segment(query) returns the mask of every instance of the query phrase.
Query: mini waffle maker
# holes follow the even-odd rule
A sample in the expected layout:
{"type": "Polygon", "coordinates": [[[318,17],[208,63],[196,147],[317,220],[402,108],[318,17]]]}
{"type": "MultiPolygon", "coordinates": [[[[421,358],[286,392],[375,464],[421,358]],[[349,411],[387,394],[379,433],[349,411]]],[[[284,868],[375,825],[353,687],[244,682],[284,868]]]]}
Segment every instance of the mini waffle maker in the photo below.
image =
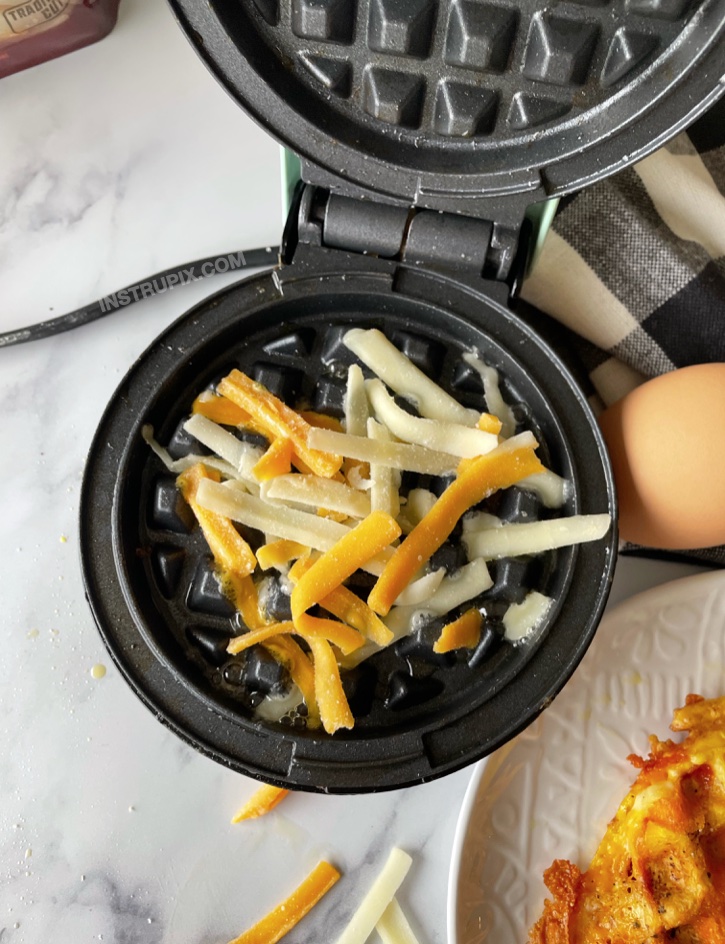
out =
{"type": "MultiPolygon", "coordinates": [[[[294,0],[170,0],[183,28],[210,69],[248,112],[301,158],[302,174],[285,230],[281,266],[221,291],[175,322],[134,364],[105,412],[88,458],[81,505],[81,547],[87,595],[106,645],[131,686],[159,719],[199,750],[236,770],[285,787],[340,793],[381,790],[420,783],[457,769],[496,749],[531,722],[565,684],[591,641],[606,601],[616,556],[616,506],[608,458],[587,402],[563,362],[532,326],[509,309],[529,253],[528,204],[577,189],[640,158],[688,124],[722,92],[725,67],[725,0],[294,0]],[[422,369],[469,407],[485,408],[480,381],[460,357],[473,347],[502,373],[504,396],[544,444],[542,460],[575,484],[562,513],[611,512],[615,524],[604,540],[539,556],[494,562],[485,630],[477,650],[437,656],[431,649],[441,623],[428,624],[343,676],[357,725],[333,736],[307,729],[300,713],[265,722],[254,713],[262,696],[285,687],[284,671],[260,652],[230,659],[225,644],[241,627],[216,582],[205,543],[167,471],[141,438],[141,427],[149,423],[174,457],[203,450],[182,431],[194,396],[238,366],[290,403],[307,402],[313,409],[341,416],[346,369],[352,358],[341,339],[349,326],[378,326],[422,369]],[[502,640],[501,615],[534,588],[557,601],[535,641],[515,648],[502,640]]],[[[509,489],[490,508],[505,520],[551,516],[531,494],[509,489]]],[[[285,617],[288,598],[272,583],[267,606],[272,615],[285,617]]],[[[452,571],[460,562],[450,544],[440,562],[452,571]]]]}

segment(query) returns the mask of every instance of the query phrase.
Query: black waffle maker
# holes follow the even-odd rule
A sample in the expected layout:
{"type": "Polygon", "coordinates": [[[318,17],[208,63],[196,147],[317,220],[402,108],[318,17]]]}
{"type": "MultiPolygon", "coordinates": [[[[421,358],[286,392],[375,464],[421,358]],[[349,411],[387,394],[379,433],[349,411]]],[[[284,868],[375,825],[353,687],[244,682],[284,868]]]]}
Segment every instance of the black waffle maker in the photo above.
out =
{"type": "MultiPolygon", "coordinates": [[[[517,405],[517,420],[542,438],[544,462],[575,483],[563,513],[617,512],[607,454],[585,398],[559,356],[511,306],[532,240],[525,216],[529,204],[575,190],[640,158],[686,126],[722,92],[725,72],[725,0],[170,0],[182,27],[209,68],[248,112],[301,159],[302,174],[285,229],[280,266],[219,292],[179,319],[138,359],[107,408],[91,449],[81,498],[81,545],[87,596],[108,649],[133,689],[159,719],[201,752],[235,769],[280,786],[336,793],[375,791],[420,783],[456,770],[504,744],[551,702],[577,666],[593,636],[608,595],[616,554],[616,525],[604,540],[531,558],[493,562],[486,628],[476,651],[435,656],[431,646],[441,624],[427,624],[343,677],[357,725],[333,736],[307,729],[301,713],[263,722],[254,713],[261,696],[285,685],[282,670],[259,651],[231,659],[225,652],[228,637],[242,628],[218,587],[204,542],[168,473],[142,439],[141,426],[151,423],[174,457],[203,450],[182,431],[193,397],[238,366],[288,402],[340,416],[349,353],[341,341],[348,326],[377,326],[419,366],[467,406],[485,408],[480,380],[460,359],[472,347],[501,372],[505,398],[517,405]],[[557,601],[535,643],[514,648],[501,639],[501,614],[533,588],[557,601]]],[[[511,489],[496,498],[495,512],[506,520],[552,515],[528,494],[511,489]]],[[[289,601],[273,583],[267,597],[270,613],[283,617],[289,601]]],[[[458,564],[450,547],[446,567],[458,564]]]]}

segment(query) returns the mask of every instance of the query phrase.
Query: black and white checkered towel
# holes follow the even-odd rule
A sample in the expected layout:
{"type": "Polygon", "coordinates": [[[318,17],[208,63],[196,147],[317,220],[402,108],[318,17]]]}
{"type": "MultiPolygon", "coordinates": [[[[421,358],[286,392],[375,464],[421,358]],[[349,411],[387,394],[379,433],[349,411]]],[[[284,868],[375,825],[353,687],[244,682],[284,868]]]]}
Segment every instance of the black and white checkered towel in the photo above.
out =
{"type": "MultiPolygon", "coordinates": [[[[563,201],[538,261],[522,292],[523,298],[577,334],[575,346],[600,401],[607,406],[650,377],[691,364],[725,361],[725,98],[686,132],[641,162],[563,201]]],[[[708,563],[725,565],[725,546],[687,554],[708,563]]]]}

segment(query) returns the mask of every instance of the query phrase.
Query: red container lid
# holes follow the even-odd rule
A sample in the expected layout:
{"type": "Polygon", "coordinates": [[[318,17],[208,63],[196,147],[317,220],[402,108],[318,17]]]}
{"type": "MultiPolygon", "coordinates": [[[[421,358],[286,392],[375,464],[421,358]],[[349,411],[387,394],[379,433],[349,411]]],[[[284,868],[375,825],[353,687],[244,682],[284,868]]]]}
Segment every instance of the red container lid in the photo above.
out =
{"type": "Polygon", "coordinates": [[[111,31],[116,22],[120,0],[18,0],[11,2],[0,1],[0,78],[65,54],[101,39],[111,31]]]}

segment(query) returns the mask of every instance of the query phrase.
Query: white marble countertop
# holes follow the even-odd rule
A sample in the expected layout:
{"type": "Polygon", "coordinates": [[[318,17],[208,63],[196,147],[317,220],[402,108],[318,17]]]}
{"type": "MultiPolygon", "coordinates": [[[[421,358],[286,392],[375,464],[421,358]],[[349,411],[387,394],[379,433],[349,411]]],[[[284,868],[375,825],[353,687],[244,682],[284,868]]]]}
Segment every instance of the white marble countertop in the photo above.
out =
{"type": "MultiPolygon", "coordinates": [[[[80,575],[77,534],[78,497],[85,456],[101,412],[130,363],[168,323],[230,277],[220,277],[152,299],[78,331],[0,352],[0,557],[4,616],[0,663],[0,939],[5,943],[51,941],[55,944],[225,941],[253,922],[301,879],[319,852],[328,853],[345,873],[344,882],[289,939],[290,944],[331,941],[394,843],[414,854],[414,866],[399,896],[423,944],[444,944],[447,868],[457,816],[469,771],[412,790],[362,797],[291,796],[273,815],[255,823],[230,827],[229,816],[257,785],[195,753],[154,720],[125,684],[104,649],[85,600],[80,575]],[[89,671],[98,662],[109,668],[97,681],[89,671]]],[[[176,26],[163,0],[123,0],[118,27],[105,42],[0,81],[0,332],[54,316],[170,265],[209,255],[277,242],[281,228],[277,146],[236,107],[205,70],[176,26]]],[[[699,568],[629,559],[619,562],[612,601],[699,568]]]]}

